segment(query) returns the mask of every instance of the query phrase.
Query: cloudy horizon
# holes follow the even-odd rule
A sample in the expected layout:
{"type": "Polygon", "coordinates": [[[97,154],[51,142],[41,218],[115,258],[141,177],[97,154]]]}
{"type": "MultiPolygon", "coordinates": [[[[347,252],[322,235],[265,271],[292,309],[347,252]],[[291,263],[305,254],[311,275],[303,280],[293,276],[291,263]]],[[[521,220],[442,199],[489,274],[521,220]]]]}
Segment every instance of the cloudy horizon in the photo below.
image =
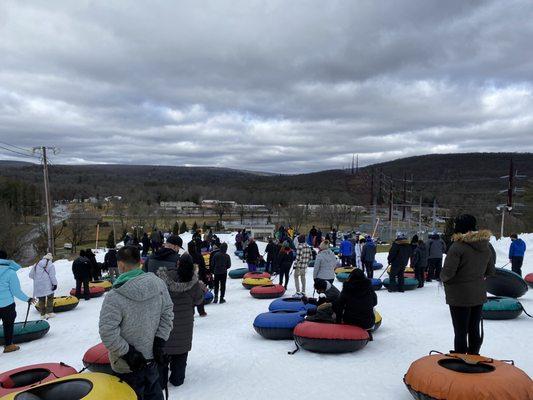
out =
{"type": "Polygon", "coordinates": [[[528,49],[533,41],[533,3],[526,1],[347,1],[182,1],[130,2],[117,0],[104,3],[87,1],[24,2],[6,0],[0,7],[0,159],[28,160],[25,149],[41,145],[56,146],[62,151],[52,157],[54,164],[85,164],[102,163],[210,166],[281,173],[304,172],[347,167],[356,153],[361,165],[430,153],[533,151],[533,60],[528,49]]]}

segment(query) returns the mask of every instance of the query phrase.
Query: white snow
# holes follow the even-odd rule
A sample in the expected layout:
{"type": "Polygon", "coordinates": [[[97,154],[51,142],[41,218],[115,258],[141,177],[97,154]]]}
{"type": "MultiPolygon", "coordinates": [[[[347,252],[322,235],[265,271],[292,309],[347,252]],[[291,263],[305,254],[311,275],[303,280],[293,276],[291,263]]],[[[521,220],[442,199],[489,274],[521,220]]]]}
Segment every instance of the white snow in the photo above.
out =
{"type": "MultiPolygon", "coordinates": [[[[301,350],[293,356],[286,353],[295,348],[292,341],[268,341],[259,336],[251,326],[256,315],[266,311],[271,300],[253,299],[238,280],[228,279],[227,304],[206,306],[207,318],[195,318],[193,349],[189,356],[186,381],[182,387],[170,389],[170,398],[211,399],[333,399],[412,399],[401,379],[412,361],[428,354],[430,350],[448,351],[452,348],[453,332],[448,309],[445,303],[443,289],[434,282],[414,291],[401,294],[378,291],[379,304],[377,308],[383,316],[383,324],[374,336],[374,341],[358,352],[341,355],[321,355],[301,350]]],[[[78,369],[82,368],[82,356],[88,348],[100,342],[98,331],[98,319],[103,297],[86,302],[82,301],[75,310],[57,315],[55,319],[50,320],[51,330],[43,339],[21,345],[20,352],[0,355],[0,372],[26,365],[45,362],[64,362],[78,369]]],[[[485,321],[485,339],[481,354],[498,359],[513,359],[517,366],[531,375],[533,371],[530,343],[533,332],[533,322],[523,314],[518,319],[507,321],[485,321]]],[[[59,283],[58,295],[67,295],[74,284],[70,262],[63,260],[55,262],[59,283]]],[[[497,267],[507,263],[507,251],[510,240],[492,241],[498,253],[497,267]]],[[[228,242],[233,268],[245,266],[234,254],[234,235],[220,235],[222,240],[228,242]]],[[[19,274],[23,289],[31,296],[32,282],[28,277],[29,269],[22,269],[19,274]]],[[[526,309],[533,312],[533,291],[531,290],[520,300],[526,309]]],[[[17,301],[18,320],[24,320],[27,305],[17,301]]],[[[526,256],[523,270],[525,274],[533,272],[533,262],[526,256]]],[[[533,234],[522,236],[528,246],[528,253],[533,251],[533,234]]],[[[308,294],[312,283],[312,269],[308,269],[308,294]]],[[[380,253],[377,260],[386,264],[386,253],[380,253]]],[[[287,296],[295,293],[292,277],[287,296]]],[[[30,320],[39,318],[34,308],[30,312],[30,320]]],[[[182,235],[185,243],[190,240],[190,235],[182,235]]],[[[265,243],[259,243],[260,250],[264,250],[265,243]]],[[[101,251],[96,257],[104,259],[101,251]]],[[[382,271],[377,271],[378,278],[382,271]]]]}

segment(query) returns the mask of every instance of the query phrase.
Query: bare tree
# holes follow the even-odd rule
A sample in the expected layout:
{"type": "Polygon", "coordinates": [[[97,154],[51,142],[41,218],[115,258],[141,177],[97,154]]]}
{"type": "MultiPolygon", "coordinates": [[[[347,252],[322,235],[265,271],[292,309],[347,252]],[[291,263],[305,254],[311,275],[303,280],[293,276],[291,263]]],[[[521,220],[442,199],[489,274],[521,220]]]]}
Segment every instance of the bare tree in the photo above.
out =
{"type": "MultiPolygon", "coordinates": [[[[46,225],[44,219],[39,225],[38,230],[38,234],[37,238],[33,241],[32,245],[35,251],[38,255],[45,254],[48,248],[48,242],[47,237],[48,233],[46,225]]],[[[53,225],[53,233],[54,243],[56,243],[67,225],[68,224],[64,221],[53,225]]]]}
{"type": "Polygon", "coordinates": [[[66,235],[68,239],[72,245],[72,253],[76,252],[76,248],[84,242],[88,235],[88,232],[91,226],[91,218],[87,218],[83,212],[78,211],[72,213],[70,217],[66,223],[67,234],[66,235]]]}
{"type": "Polygon", "coordinates": [[[10,258],[18,258],[24,245],[18,224],[18,219],[15,213],[6,206],[0,206],[0,219],[2,222],[2,227],[0,230],[0,249],[4,250],[10,258]]]}
{"type": "Polygon", "coordinates": [[[291,205],[282,209],[282,212],[285,217],[288,224],[293,226],[298,232],[301,227],[307,220],[309,215],[307,206],[291,205]]]}
{"type": "Polygon", "coordinates": [[[223,217],[226,213],[230,212],[230,207],[227,205],[229,204],[219,202],[219,203],[216,204],[214,208],[215,213],[217,214],[219,218],[218,220],[220,225],[222,225],[222,221],[223,217]]]}

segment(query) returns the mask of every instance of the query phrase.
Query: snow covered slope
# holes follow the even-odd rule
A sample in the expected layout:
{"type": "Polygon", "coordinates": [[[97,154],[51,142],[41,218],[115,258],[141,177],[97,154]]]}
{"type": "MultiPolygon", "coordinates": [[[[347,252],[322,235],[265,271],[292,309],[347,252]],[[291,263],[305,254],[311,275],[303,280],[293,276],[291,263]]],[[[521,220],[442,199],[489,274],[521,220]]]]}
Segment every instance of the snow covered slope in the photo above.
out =
{"type": "MultiPolygon", "coordinates": [[[[228,279],[227,304],[206,306],[208,317],[195,319],[193,350],[189,356],[186,383],[180,388],[171,388],[170,398],[209,399],[306,399],[386,399],[407,400],[412,398],[401,381],[411,362],[427,354],[431,350],[449,351],[452,347],[453,333],[449,312],[444,300],[444,291],[434,281],[421,289],[401,294],[378,291],[379,304],[377,308],[383,316],[383,323],[372,342],[359,352],[342,355],[319,355],[302,350],[294,355],[286,354],[295,347],[291,341],[267,341],[255,333],[252,323],[256,315],[267,310],[270,300],[253,299],[238,280],[228,279]]],[[[51,331],[43,339],[22,345],[21,351],[9,354],[0,354],[0,372],[33,363],[62,361],[78,369],[82,368],[82,356],[87,349],[100,341],[98,334],[98,317],[103,298],[82,302],[74,311],[60,314],[50,321],[51,331]]],[[[530,348],[530,340],[533,335],[533,321],[523,314],[519,319],[508,321],[486,321],[483,354],[499,359],[513,359],[518,367],[533,375],[533,359],[530,348]]],[[[71,262],[59,260],[56,264],[59,280],[58,296],[68,294],[74,283],[71,272],[71,262]]],[[[498,267],[507,262],[508,240],[492,241],[498,252],[498,267]]],[[[234,256],[234,235],[221,235],[222,240],[228,242],[234,268],[245,265],[234,256]]],[[[23,269],[19,274],[24,290],[30,295],[32,286],[28,277],[29,269],[23,269]]],[[[533,311],[533,289],[520,299],[527,311],[533,311]]],[[[17,303],[18,320],[24,320],[26,304],[17,303]]],[[[524,273],[533,272],[533,262],[530,256],[524,263],[524,273]]],[[[528,245],[529,253],[533,252],[533,234],[523,236],[528,245]]],[[[309,269],[307,288],[311,287],[313,269],[309,269]]],[[[38,313],[32,308],[29,319],[38,319],[38,313]]],[[[378,260],[385,264],[386,254],[378,254],[378,260]]],[[[287,296],[295,293],[292,281],[287,296]]],[[[184,242],[190,241],[190,235],[183,235],[184,242]]],[[[260,250],[264,250],[265,244],[259,243],[260,250]]],[[[98,258],[103,260],[103,253],[98,253],[98,258]]]]}

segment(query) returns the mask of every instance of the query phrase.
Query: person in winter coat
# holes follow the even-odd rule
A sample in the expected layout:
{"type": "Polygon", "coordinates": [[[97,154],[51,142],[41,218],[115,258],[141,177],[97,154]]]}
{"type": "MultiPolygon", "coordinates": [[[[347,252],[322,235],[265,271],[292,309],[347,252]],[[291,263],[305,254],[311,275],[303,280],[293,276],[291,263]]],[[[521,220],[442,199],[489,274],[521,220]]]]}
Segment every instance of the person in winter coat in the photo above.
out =
{"type": "Polygon", "coordinates": [[[162,245],[161,236],[157,228],[154,228],[150,236],[151,244],[153,252],[157,252],[161,246],[162,245]]]}
{"type": "Polygon", "coordinates": [[[139,399],[148,400],[163,400],[162,388],[160,384],[158,369],[158,364],[165,361],[164,347],[172,329],[173,315],[173,304],[166,286],[162,280],[153,274],[144,272],[140,267],[140,255],[138,247],[126,246],[117,251],[118,266],[121,273],[104,299],[99,317],[99,333],[104,346],[108,349],[111,367],[120,379],[132,387],[139,399]]]}
{"type": "Polygon", "coordinates": [[[146,232],[145,232],[141,240],[142,246],[142,257],[146,257],[150,249],[151,241],[146,232]]]}
{"type": "Polygon", "coordinates": [[[17,271],[22,267],[15,262],[7,259],[7,255],[4,251],[0,250],[0,320],[1,318],[4,334],[4,353],[8,353],[16,351],[21,348],[13,343],[14,325],[17,314],[16,312],[15,297],[22,301],[27,302],[31,304],[35,302],[34,299],[26,295],[21,289],[20,282],[18,278],[17,271]]]}
{"type": "Polygon", "coordinates": [[[422,239],[417,239],[417,243],[412,255],[411,262],[411,266],[414,270],[415,274],[415,277],[418,281],[418,288],[422,288],[424,286],[425,278],[425,272],[427,268],[427,247],[422,239]]]}
{"type": "Polygon", "coordinates": [[[160,249],[152,253],[152,255],[148,257],[144,263],[143,270],[146,272],[156,273],[158,269],[162,267],[167,268],[176,268],[179,260],[179,251],[181,250],[183,243],[182,239],[177,235],[171,235],[160,249]]]}
{"type": "Polygon", "coordinates": [[[337,239],[337,230],[334,228],[333,227],[331,234],[331,242],[333,247],[336,247],[337,239]]]}
{"type": "Polygon", "coordinates": [[[246,249],[246,261],[248,266],[248,270],[251,272],[255,272],[256,271],[260,256],[259,250],[257,244],[254,239],[255,238],[250,237],[248,245],[246,249]]]}
{"type": "Polygon", "coordinates": [[[242,251],[243,247],[243,240],[241,230],[238,230],[235,239],[236,250],[238,251],[242,251]]]}
{"type": "Polygon", "coordinates": [[[343,267],[351,265],[351,261],[353,250],[353,245],[351,241],[349,239],[347,235],[345,235],[343,240],[340,245],[340,252],[341,256],[342,266],[343,267]]]}
{"type": "Polygon", "coordinates": [[[393,243],[389,251],[388,258],[388,262],[391,266],[390,274],[390,286],[388,290],[390,292],[396,291],[396,285],[398,292],[404,292],[404,273],[411,256],[411,248],[410,243],[407,239],[406,235],[402,233],[398,233],[396,239],[393,243]]]}
{"type": "Polygon", "coordinates": [[[428,250],[428,275],[427,282],[431,282],[433,279],[440,280],[440,273],[442,269],[442,264],[443,256],[446,252],[446,246],[445,242],[441,239],[438,233],[434,233],[429,237],[428,250]]]}
{"type": "Polygon", "coordinates": [[[522,276],[522,270],[521,270],[523,263],[525,253],[526,249],[526,245],[524,241],[517,236],[516,232],[510,235],[511,240],[511,244],[509,250],[509,260],[512,265],[512,271],[518,274],[518,275],[522,276]]]}
{"type": "Polygon", "coordinates": [[[303,297],[302,300],[305,304],[313,304],[318,306],[324,303],[334,304],[337,300],[341,292],[333,285],[329,282],[324,280],[319,280],[314,283],[314,287],[318,295],[318,299],[312,298],[303,297]]]}
{"type": "Polygon", "coordinates": [[[86,258],[88,259],[90,263],[91,273],[91,279],[92,281],[96,281],[100,279],[101,277],[101,271],[99,266],[96,260],[96,256],[95,255],[92,251],[91,249],[86,249],[85,254],[86,258]]]}
{"type": "MultiPolygon", "coordinates": [[[[212,286],[213,282],[213,277],[211,271],[206,267],[205,260],[196,246],[196,244],[193,240],[188,243],[188,253],[192,258],[194,267],[199,279],[205,286],[205,291],[207,291],[207,287],[212,286]]],[[[208,315],[205,311],[205,300],[202,304],[197,306],[197,310],[200,316],[204,317],[208,315]]]]}
{"type": "Polygon", "coordinates": [[[366,330],[371,329],[375,323],[374,308],[377,304],[377,297],[370,280],[366,278],[363,271],[359,269],[354,269],[345,283],[338,299],[334,305],[334,309],[336,314],[336,322],[341,323],[358,326],[366,330]]]}
{"type": "Polygon", "coordinates": [[[222,243],[220,249],[212,258],[212,266],[214,274],[214,288],[215,294],[214,303],[219,303],[219,288],[220,290],[220,304],[226,303],[225,297],[227,276],[227,272],[231,266],[231,259],[227,252],[228,247],[227,243],[222,243]]]}
{"type": "Polygon", "coordinates": [[[375,242],[372,240],[371,236],[366,236],[365,241],[362,247],[361,254],[361,259],[363,266],[366,271],[366,275],[369,279],[373,279],[373,272],[374,270],[373,265],[375,261],[375,257],[377,249],[375,242]]]}
{"type": "Polygon", "coordinates": [[[174,317],[173,328],[169,338],[165,345],[165,353],[170,357],[168,362],[160,366],[160,380],[162,387],[166,386],[167,380],[174,386],[178,386],[182,385],[185,379],[185,372],[187,363],[188,353],[192,347],[192,343],[194,319],[194,306],[201,304],[204,300],[204,292],[199,282],[198,277],[194,272],[193,261],[189,254],[185,254],[180,257],[178,269],[173,269],[159,268],[157,274],[167,285],[173,304],[173,309],[174,317]],[[170,370],[170,377],[167,375],[170,370]]]}
{"type": "Polygon", "coordinates": [[[287,289],[289,281],[290,270],[292,266],[294,259],[293,254],[288,242],[283,242],[281,249],[277,256],[278,260],[279,274],[279,284],[284,286],[286,290],[287,289]]]}
{"type": "Polygon", "coordinates": [[[295,286],[297,294],[305,295],[306,291],[306,271],[310,261],[313,259],[312,249],[306,244],[305,235],[298,236],[298,242],[299,242],[296,254],[296,259],[294,265],[294,274],[295,286]],[[300,286],[300,281],[301,283],[301,289],[300,286]]]}
{"type": "Polygon", "coordinates": [[[36,264],[31,268],[29,276],[34,282],[33,287],[34,291],[32,296],[38,300],[38,307],[40,311],[42,319],[46,319],[55,317],[53,310],[54,293],[57,288],[58,283],[56,277],[56,271],[53,262],[53,257],[51,253],[48,253],[36,264]]]}
{"type": "Polygon", "coordinates": [[[487,230],[477,230],[475,217],[464,213],[455,219],[454,234],[440,277],[444,285],[446,302],[449,306],[455,335],[454,344],[454,351],[458,353],[479,354],[482,343],[482,336],[480,332],[480,324],[482,313],[482,306],[487,301],[485,277],[495,274],[496,253],[490,243],[491,232],[487,230]]]}
{"type": "Polygon", "coordinates": [[[330,243],[324,240],[319,247],[319,252],[315,260],[313,271],[313,277],[315,281],[320,280],[324,280],[333,283],[335,276],[335,270],[337,263],[337,259],[333,253],[330,248],[330,243]]]}
{"type": "Polygon", "coordinates": [[[104,268],[108,270],[108,274],[112,279],[116,279],[119,275],[117,260],[117,250],[115,249],[109,249],[107,253],[105,254],[104,259],[104,268]]]}
{"type": "Polygon", "coordinates": [[[355,238],[353,240],[354,249],[353,258],[354,262],[353,265],[358,268],[363,270],[364,267],[362,261],[361,256],[362,248],[365,242],[364,236],[359,239],[355,238]]]}
{"type": "Polygon", "coordinates": [[[81,299],[81,288],[83,284],[83,290],[84,298],[86,301],[90,300],[90,295],[89,282],[91,279],[91,267],[89,259],[86,256],[86,250],[80,250],[79,257],[75,259],[72,265],[72,270],[74,277],[76,281],[76,297],[81,299]]]}
{"type": "Polygon", "coordinates": [[[275,261],[277,253],[279,253],[279,249],[277,247],[277,241],[276,241],[272,238],[270,238],[265,249],[266,257],[267,255],[266,261],[266,265],[265,272],[271,273],[273,270],[274,261],[275,261]]]}
{"type": "Polygon", "coordinates": [[[417,247],[419,239],[418,235],[414,234],[412,238],[410,243],[411,247],[411,257],[410,264],[411,268],[415,268],[413,266],[413,259],[414,253],[417,247]]]}

